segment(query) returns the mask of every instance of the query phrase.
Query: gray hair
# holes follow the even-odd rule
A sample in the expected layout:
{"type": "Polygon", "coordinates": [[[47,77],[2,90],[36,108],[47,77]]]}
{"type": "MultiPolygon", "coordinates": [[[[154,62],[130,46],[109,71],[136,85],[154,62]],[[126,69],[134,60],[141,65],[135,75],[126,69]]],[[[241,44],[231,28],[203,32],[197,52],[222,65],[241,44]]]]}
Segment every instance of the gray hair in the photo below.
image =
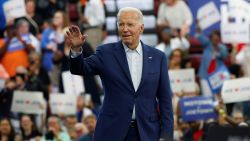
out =
{"type": "Polygon", "coordinates": [[[26,24],[29,25],[29,24],[25,19],[21,19],[17,21],[16,26],[16,27],[20,27],[22,24],[26,24]]]}
{"type": "Polygon", "coordinates": [[[117,19],[119,23],[119,19],[122,12],[125,12],[132,11],[137,13],[139,17],[139,22],[142,24],[144,24],[143,14],[142,14],[141,10],[138,9],[133,7],[123,7],[125,8],[121,8],[118,13],[117,15],[117,19]]]}

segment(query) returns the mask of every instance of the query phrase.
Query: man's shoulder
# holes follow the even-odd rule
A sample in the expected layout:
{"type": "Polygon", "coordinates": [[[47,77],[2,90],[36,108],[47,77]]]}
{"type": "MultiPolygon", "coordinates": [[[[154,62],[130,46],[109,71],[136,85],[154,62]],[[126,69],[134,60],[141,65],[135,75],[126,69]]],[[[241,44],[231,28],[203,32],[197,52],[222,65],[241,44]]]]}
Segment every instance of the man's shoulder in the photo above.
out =
{"type": "Polygon", "coordinates": [[[164,53],[158,49],[156,49],[156,48],[146,44],[144,44],[145,47],[150,53],[160,57],[164,56],[164,53]]]}

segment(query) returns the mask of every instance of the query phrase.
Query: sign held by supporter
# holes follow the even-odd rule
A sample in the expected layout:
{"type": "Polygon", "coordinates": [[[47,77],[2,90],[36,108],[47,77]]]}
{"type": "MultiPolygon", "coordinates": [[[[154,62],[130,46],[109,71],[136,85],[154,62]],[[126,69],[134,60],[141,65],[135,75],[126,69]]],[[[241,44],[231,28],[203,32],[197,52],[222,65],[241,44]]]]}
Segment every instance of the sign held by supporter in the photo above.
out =
{"type": "Polygon", "coordinates": [[[14,94],[12,102],[11,111],[14,112],[29,114],[43,114],[45,112],[46,108],[46,103],[43,97],[43,93],[41,92],[37,92],[19,91],[14,91],[14,94]]]}
{"type": "Polygon", "coordinates": [[[220,66],[220,68],[219,68],[214,72],[208,76],[208,79],[209,85],[211,89],[214,94],[217,94],[221,92],[221,89],[223,85],[224,81],[229,80],[230,78],[230,74],[228,70],[225,66],[220,66]]]}
{"type": "Polygon", "coordinates": [[[83,78],[82,76],[74,75],[71,74],[70,71],[66,71],[62,73],[62,77],[64,90],[64,93],[72,95],[76,95],[77,96],[84,92],[85,92],[85,90],[83,78]]]}
{"type": "Polygon", "coordinates": [[[173,92],[173,93],[190,92],[195,92],[195,74],[194,69],[183,69],[179,70],[169,70],[169,76],[171,88],[173,92]]]}
{"type": "Polygon", "coordinates": [[[12,19],[23,17],[27,15],[26,13],[25,2],[24,0],[9,0],[11,1],[6,1],[3,5],[4,12],[6,19],[7,22],[11,20],[12,19]]]}
{"type": "Polygon", "coordinates": [[[221,23],[221,28],[222,42],[225,43],[250,43],[250,32],[249,23],[221,23]]]}
{"type": "Polygon", "coordinates": [[[205,97],[198,96],[194,97],[182,98],[180,101],[181,113],[182,117],[185,122],[189,121],[204,120],[210,119],[217,118],[217,114],[215,112],[214,107],[214,103],[212,98],[208,97],[205,97]]]}
{"type": "Polygon", "coordinates": [[[75,115],[76,113],[76,106],[77,96],[68,94],[58,93],[51,93],[50,96],[50,102],[51,110],[52,114],[58,114],[71,115],[75,115]]]}
{"type": "Polygon", "coordinates": [[[222,88],[222,98],[225,104],[226,103],[231,103],[238,102],[249,101],[250,99],[250,87],[249,83],[250,81],[250,77],[246,77],[248,78],[242,78],[238,79],[230,80],[225,81],[222,88]]]}
{"type": "Polygon", "coordinates": [[[218,9],[214,3],[215,2],[211,1],[207,3],[198,9],[197,14],[197,20],[198,18],[200,28],[203,30],[220,21],[220,14],[218,9]]]}

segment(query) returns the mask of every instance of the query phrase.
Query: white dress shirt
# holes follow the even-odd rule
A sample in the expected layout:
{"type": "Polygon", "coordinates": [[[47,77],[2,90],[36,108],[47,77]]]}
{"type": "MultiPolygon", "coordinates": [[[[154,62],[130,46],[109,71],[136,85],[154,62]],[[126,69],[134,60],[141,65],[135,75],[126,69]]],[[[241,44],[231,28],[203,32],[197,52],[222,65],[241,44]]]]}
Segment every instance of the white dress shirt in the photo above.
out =
{"type": "MultiPolygon", "coordinates": [[[[124,44],[123,45],[126,55],[129,68],[130,73],[134,88],[134,89],[136,92],[138,88],[141,81],[142,72],[143,62],[143,54],[141,42],[140,41],[136,49],[133,50],[129,48],[124,44]]],[[[132,119],[135,119],[135,105],[133,109],[132,119]]]]}

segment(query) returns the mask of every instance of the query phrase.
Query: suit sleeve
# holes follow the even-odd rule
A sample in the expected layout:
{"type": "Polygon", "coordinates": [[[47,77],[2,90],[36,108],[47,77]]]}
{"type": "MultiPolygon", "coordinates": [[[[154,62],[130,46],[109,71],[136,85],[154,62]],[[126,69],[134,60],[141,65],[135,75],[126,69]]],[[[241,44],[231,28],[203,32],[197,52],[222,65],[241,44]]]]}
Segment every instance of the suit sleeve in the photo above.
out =
{"type": "Polygon", "coordinates": [[[170,85],[168,72],[167,65],[166,56],[164,55],[162,55],[160,75],[160,80],[158,88],[157,96],[159,104],[161,121],[161,138],[169,140],[172,140],[173,136],[173,119],[172,100],[172,93],[170,85]]]}
{"type": "Polygon", "coordinates": [[[103,63],[102,60],[102,53],[100,47],[98,47],[96,51],[97,52],[93,54],[88,57],[84,58],[83,54],[80,55],[74,58],[70,57],[69,62],[70,67],[70,71],[72,74],[79,75],[93,75],[100,74],[101,71],[99,71],[103,69],[101,68],[103,63]]]}

